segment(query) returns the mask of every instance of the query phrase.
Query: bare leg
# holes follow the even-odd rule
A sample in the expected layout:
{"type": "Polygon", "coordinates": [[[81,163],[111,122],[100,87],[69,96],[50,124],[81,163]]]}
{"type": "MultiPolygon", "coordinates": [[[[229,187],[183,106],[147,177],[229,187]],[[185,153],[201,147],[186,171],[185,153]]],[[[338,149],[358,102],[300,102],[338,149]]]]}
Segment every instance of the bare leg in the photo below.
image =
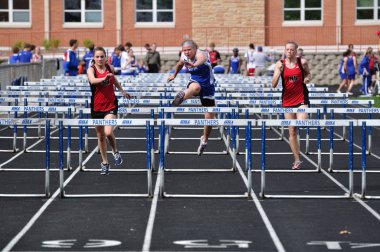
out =
{"type": "Polygon", "coordinates": [[[172,106],[178,106],[184,101],[190,98],[199,94],[201,90],[201,86],[196,82],[192,82],[188,87],[188,88],[183,91],[180,91],[176,96],[172,102],[172,106]]]}
{"type": "MultiPolygon", "coordinates": [[[[294,160],[295,162],[300,160],[299,156],[300,148],[300,147],[297,140],[297,128],[294,126],[290,126],[289,129],[289,141],[290,147],[294,157],[294,160]]],[[[285,113],[285,119],[294,119],[303,120],[307,119],[307,114],[305,113],[300,113],[294,114],[296,113],[285,113]]],[[[306,108],[309,106],[305,105],[303,105],[299,107],[302,108],[306,108]]]]}
{"type": "Polygon", "coordinates": [[[347,79],[346,79],[342,80],[342,81],[339,86],[337,90],[338,91],[339,91],[346,86],[347,82],[347,79]]]}
{"type": "MultiPolygon", "coordinates": [[[[208,139],[212,129],[212,126],[204,126],[204,130],[203,139],[204,143],[207,143],[208,139]]],[[[208,112],[206,113],[205,114],[205,119],[215,119],[215,114],[213,113],[208,112]]]]}
{"type": "Polygon", "coordinates": [[[102,160],[103,165],[104,164],[108,164],[107,151],[106,135],[105,134],[104,126],[95,126],[96,131],[98,140],[98,145],[102,160]]]}
{"type": "MultiPolygon", "coordinates": [[[[113,135],[114,126],[108,125],[110,126],[104,126],[104,131],[110,145],[112,149],[113,153],[118,152],[117,146],[116,144],[116,140],[114,134],[113,135]]],[[[104,119],[116,119],[116,115],[111,114],[107,114],[104,119]]]]}
{"type": "Polygon", "coordinates": [[[349,80],[349,85],[347,91],[347,92],[351,92],[351,90],[354,84],[354,80],[349,80]]]}

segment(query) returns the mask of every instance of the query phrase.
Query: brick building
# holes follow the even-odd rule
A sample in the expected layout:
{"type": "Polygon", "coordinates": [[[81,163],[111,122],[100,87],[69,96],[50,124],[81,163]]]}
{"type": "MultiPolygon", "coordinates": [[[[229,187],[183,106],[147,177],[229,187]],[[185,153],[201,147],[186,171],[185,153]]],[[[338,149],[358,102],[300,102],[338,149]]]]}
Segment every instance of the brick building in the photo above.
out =
{"type": "Polygon", "coordinates": [[[204,48],[211,40],[219,46],[245,46],[251,42],[268,46],[275,46],[282,45],[286,40],[293,39],[304,45],[345,45],[349,43],[365,45],[378,43],[378,39],[375,33],[380,27],[380,0],[193,0],[189,1],[181,0],[70,0],[3,0],[0,4],[0,46],[9,47],[19,41],[29,42],[41,46],[43,39],[57,39],[61,42],[60,46],[66,46],[67,41],[73,37],[81,41],[89,39],[100,45],[111,46],[128,41],[139,47],[148,41],[154,41],[163,46],[178,46],[184,38],[193,38],[204,48]]]}

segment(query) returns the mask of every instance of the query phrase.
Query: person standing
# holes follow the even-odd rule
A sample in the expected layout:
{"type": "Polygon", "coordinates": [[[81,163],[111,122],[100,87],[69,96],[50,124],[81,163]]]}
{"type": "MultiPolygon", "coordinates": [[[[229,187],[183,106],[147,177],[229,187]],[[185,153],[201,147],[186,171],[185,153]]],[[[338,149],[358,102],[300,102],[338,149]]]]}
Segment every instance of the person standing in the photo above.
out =
{"type": "Polygon", "coordinates": [[[219,64],[221,64],[221,58],[220,53],[216,50],[215,49],[215,43],[211,42],[209,45],[210,49],[208,53],[209,53],[209,57],[211,64],[212,68],[213,68],[219,64]]]}
{"type": "Polygon", "coordinates": [[[368,47],[364,56],[359,66],[359,72],[362,76],[363,78],[363,82],[362,86],[361,91],[363,95],[367,95],[369,94],[368,89],[372,82],[372,77],[370,71],[370,56],[372,53],[372,48],[370,47],[368,47]]]}
{"type": "Polygon", "coordinates": [[[348,64],[346,63],[348,58],[347,56],[349,55],[349,50],[348,50],[343,53],[343,57],[340,61],[339,74],[342,80],[342,81],[339,86],[337,90],[337,93],[341,93],[341,89],[343,88],[347,88],[348,86],[348,81],[345,67],[344,66],[348,64]]]}
{"type": "Polygon", "coordinates": [[[78,66],[79,62],[76,54],[76,50],[78,47],[78,41],[75,39],[71,39],[69,42],[70,48],[64,52],[64,74],[67,76],[76,76],[78,72],[78,66]]]}
{"type": "MultiPolygon", "coordinates": [[[[188,84],[186,89],[178,93],[172,102],[172,106],[179,106],[183,101],[193,97],[194,96],[199,96],[202,106],[207,107],[211,107],[215,106],[215,99],[214,95],[215,91],[215,81],[208,53],[199,49],[196,43],[192,40],[185,40],[182,44],[182,55],[175,67],[175,72],[168,77],[167,81],[169,82],[175,79],[179,71],[185,66],[190,74],[188,84]]],[[[204,132],[200,139],[200,143],[197,151],[198,155],[202,155],[207,145],[207,142],[212,129],[212,126],[204,126],[204,132]]],[[[205,114],[205,119],[214,119],[216,114],[207,112],[205,114]]]]}
{"type": "Polygon", "coordinates": [[[350,49],[348,50],[347,51],[347,59],[344,63],[344,69],[345,69],[348,81],[348,86],[346,94],[350,95],[354,95],[353,94],[351,91],[353,87],[355,80],[357,69],[357,65],[356,54],[352,54],[354,53],[350,49]]]}
{"type": "MultiPolygon", "coordinates": [[[[114,92],[114,87],[116,87],[121,93],[123,97],[130,98],[129,94],[125,92],[113,74],[113,69],[107,64],[106,53],[103,47],[96,47],[94,50],[94,61],[87,71],[87,74],[91,89],[92,94],[91,101],[91,117],[94,119],[116,119],[118,111],[118,102],[114,92]]],[[[115,162],[115,165],[121,165],[123,161],[117,148],[115,136],[113,135],[114,126],[108,125],[106,126],[95,126],[98,140],[98,145],[102,159],[101,168],[101,175],[109,175],[110,165],[108,161],[107,152],[107,139],[112,149],[115,162]]]]}
{"type": "Polygon", "coordinates": [[[43,58],[43,54],[42,56],[40,47],[36,47],[35,50],[35,51],[32,57],[32,62],[38,62],[36,63],[42,62],[43,58]]]}
{"type": "Polygon", "coordinates": [[[255,65],[255,71],[254,71],[256,76],[263,76],[266,72],[266,62],[270,62],[272,59],[269,57],[264,53],[263,54],[263,50],[262,46],[258,46],[257,50],[258,51],[253,54],[253,62],[255,65]]]}
{"type": "Polygon", "coordinates": [[[18,47],[13,47],[12,50],[12,55],[10,55],[8,62],[10,64],[16,64],[20,62],[19,49],[18,47]]]}
{"type": "Polygon", "coordinates": [[[247,76],[254,76],[255,74],[255,64],[253,58],[253,57],[255,50],[255,46],[252,42],[251,44],[250,42],[248,51],[245,53],[245,57],[247,65],[247,76]]]}
{"type": "Polygon", "coordinates": [[[25,43],[24,48],[19,54],[19,59],[20,63],[30,63],[32,59],[33,55],[32,51],[31,53],[32,47],[32,45],[28,43],[25,43]]]}
{"type": "MultiPolygon", "coordinates": [[[[157,47],[156,43],[153,43],[150,48],[149,46],[147,49],[147,53],[145,59],[145,64],[147,65],[148,69],[148,73],[159,73],[159,72],[161,68],[161,63],[160,54],[157,50],[156,52],[157,47]]],[[[148,44],[147,44],[148,46],[150,45],[148,44]]]]}
{"type": "Polygon", "coordinates": [[[240,70],[242,62],[242,60],[238,54],[239,52],[238,48],[234,48],[233,50],[233,54],[230,58],[228,64],[227,74],[240,74],[240,70]]]}
{"type": "Polygon", "coordinates": [[[83,61],[85,62],[85,72],[87,72],[89,66],[92,59],[93,59],[94,53],[94,47],[95,47],[93,43],[91,43],[88,47],[88,51],[86,53],[83,57],[83,61]]]}
{"type": "MultiPolygon", "coordinates": [[[[296,57],[297,50],[298,46],[296,42],[290,41],[285,45],[286,59],[278,61],[275,66],[275,70],[272,82],[272,87],[276,89],[279,79],[282,78],[283,87],[282,96],[282,107],[299,108],[305,108],[309,107],[310,101],[309,103],[308,91],[306,84],[310,82],[311,78],[311,74],[306,59],[296,57]]],[[[293,154],[294,160],[291,169],[300,169],[302,162],[299,157],[300,147],[297,140],[297,132],[295,126],[289,126],[289,141],[291,150],[293,154]]],[[[285,113],[285,119],[296,119],[300,120],[307,119],[307,113],[285,113]]]]}

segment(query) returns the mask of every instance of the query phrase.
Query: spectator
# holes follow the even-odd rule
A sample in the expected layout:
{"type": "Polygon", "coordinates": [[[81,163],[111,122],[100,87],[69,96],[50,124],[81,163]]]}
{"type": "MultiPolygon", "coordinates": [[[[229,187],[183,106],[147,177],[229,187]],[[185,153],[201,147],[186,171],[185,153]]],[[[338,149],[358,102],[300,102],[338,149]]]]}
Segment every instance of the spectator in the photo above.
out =
{"type": "Polygon", "coordinates": [[[379,59],[374,53],[372,50],[372,53],[370,55],[370,59],[369,64],[371,77],[372,81],[370,86],[368,88],[368,92],[372,94],[373,88],[375,85],[376,80],[376,76],[377,70],[378,72],[377,66],[379,59]]]}
{"type": "Polygon", "coordinates": [[[233,54],[230,58],[228,64],[227,74],[240,74],[240,71],[242,60],[238,54],[239,52],[238,48],[234,48],[233,50],[233,54]]]}
{"type": "MultiPolygon", "coordinates": [[[[160,70],[161,66],[161,62],[160,55],[158,51],[156,51],[156,43],[153,43],[152,46],[147,48],[148,51],[147,52],[145,59],[145,64],[147,65],[148,69],[148,73],[158,73],[160,70]]],[[[147,45],[149,46],[149,44],[145,44],[147,45]]]]}
{"type": "Polygon", "coordinates": [[[247,64],[247,76],[254,76],[255,70],[255,64],[253,59],[254,49],[255,51],[255,46],[252,42],[251,44],[250,42],[248,51],[246,52],[244,57],[245,57],[247,64]]]}
{"type": "Polygon", "coordinates": [[[32,45],[28,43],[25,43],[24,48],[19,54],[20,63],[30,63],[32,59],[33,55],[31,51],[32,47],[32,45]]]}
{"type": "Polygon", "coordinates": [[[120,75],[121,73],[121,55],[124,50],[124,47],[121,45],[118,46],[114,48],[114,52],[112,54],[109,58],[108,61],[109,65],[112,65],[114,68],[114,72],[116,75],[120,75]]]}
{"type": "Polygon", "coordinates": [[[215,51],[215,43],[211,42],[209,45],[210,49],[209,52],[209,56],[212,68],[213,68],[217,65],[221,63],[221,61],[222,61],[219,53],[216,49],[215,51]]]}
{"type": "Polygon", "coordinates": [[[370,61],[370,56],[372,52],[372,48],[370,47],[368,47],[364,56],[359,66],[359,72],[362,76],[363,78],[363,82],[362,86],[361,91],[363,95],[368,95],[368,88],[371,84],[372,80],[372,76],[371,76],[369,63],[370,61]]]}
{"type": "Polygon", "coordinates": [[[42,56],[40,47],[36,47],[34,51],[35,51],[32,58],[32,62],[42,62],[43,58],[43,56],[42,56]]]}
{"type": "Polygon", "coordinates": [[[16,64],[20,62],[19,52],[19,48],[17,47],[13,47],[12,50],[12,54],[9,58],[8,63],[11,64],[16,64]]]}
{"type": "Polygon", "coordinates": [[[86,53],[83,57],[83,61],[81,61],[85,63],[85,73],[87,73],[88,68],[92,59],[93,59],[94,53],[94,44],[91,43],[88,47],[88,51],[86,53]]]}
{"type": "Polygon", "coordinates": [[[303,50],[302,48],[298,48],[297,53],[297,57],[302,58],[304,57],[303,50]]]}
{"type": "Polygon", "coordinates": [[[78,72],[78,59],[76,54],[76,50],[78,46],[78,41],[75,39],[71,39],[69,42],[70,48],[65,51],[64,54],[64,75],[69,76],[76,76],[78,72]]]}
{"type": "Polygon", "coordinates": [[[266,72],[266,62],[270,62],[272,59],[269,57],[264,53],[263,54],[263,50],[262,46],[258,46],[258,50],[253,55],[253,62],[255,65],[255,75],[258,76],[263,76],[266,72]]]}
{"type": "Polygon", "coordinates": [[[339,74],[342,80],[342,81],[339,86],[337,90],[337,93],[341,93],[341,89],[343,88],[347,88],[348,86],[348,82],[346,70],[344,66],[347,65],[348,56],[349,54],[349,50],[348,50],[343,53],[343,57],[340,61],[339,74]]]}

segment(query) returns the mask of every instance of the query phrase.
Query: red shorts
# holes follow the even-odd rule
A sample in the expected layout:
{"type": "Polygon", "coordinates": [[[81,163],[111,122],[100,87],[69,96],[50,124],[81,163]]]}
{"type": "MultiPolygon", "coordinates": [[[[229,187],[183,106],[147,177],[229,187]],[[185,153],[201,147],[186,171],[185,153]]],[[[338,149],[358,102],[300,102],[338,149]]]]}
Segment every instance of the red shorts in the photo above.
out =
{"type": "Polygon", "coordinates": [[[248,71],[248,76],[254,76],[255,68],[249,68],[248,71]]]}

